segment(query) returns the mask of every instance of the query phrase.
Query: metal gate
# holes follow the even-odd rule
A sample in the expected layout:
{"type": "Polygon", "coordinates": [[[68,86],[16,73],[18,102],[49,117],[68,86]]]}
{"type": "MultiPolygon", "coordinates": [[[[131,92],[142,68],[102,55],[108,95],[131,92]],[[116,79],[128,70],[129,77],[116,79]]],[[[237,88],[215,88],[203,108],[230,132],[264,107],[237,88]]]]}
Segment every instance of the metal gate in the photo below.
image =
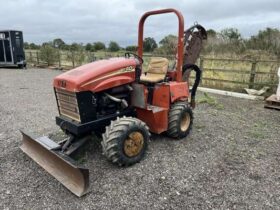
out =
{"type": "Polygon", "coordinates": [[[10,32],[0,32],[0,64],[14,64],[14,61],[12,51],[11,36],[10,32]]]}

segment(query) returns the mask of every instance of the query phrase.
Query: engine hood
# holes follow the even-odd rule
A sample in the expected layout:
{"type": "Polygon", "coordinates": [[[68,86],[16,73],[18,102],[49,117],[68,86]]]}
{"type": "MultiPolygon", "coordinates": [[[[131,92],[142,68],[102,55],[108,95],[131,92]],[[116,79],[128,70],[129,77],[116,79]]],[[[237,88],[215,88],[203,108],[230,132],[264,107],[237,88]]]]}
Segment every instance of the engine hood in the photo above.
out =
{"type": "Polygon", "coordinates": [[[110,58],[112,59],[101,60],[80,66],[62,74],[54,78],[53,84],[55,88],[65,89],[72,92],[89,91],[100,91],[103,89],[109,88],[124,84],[133,82],[135,79],[135,68],[137,64],[136,59],[132,58],[110,58]]]}

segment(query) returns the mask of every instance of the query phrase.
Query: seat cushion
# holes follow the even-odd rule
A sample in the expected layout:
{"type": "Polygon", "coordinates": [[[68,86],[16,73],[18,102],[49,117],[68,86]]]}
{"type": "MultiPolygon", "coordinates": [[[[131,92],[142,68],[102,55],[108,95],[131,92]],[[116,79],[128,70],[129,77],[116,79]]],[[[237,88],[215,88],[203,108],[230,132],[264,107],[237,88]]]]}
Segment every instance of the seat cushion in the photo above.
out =
{"type": "Polygon", "coordinates": [[[143,82],[155,83],[163,81],[165,77],[165,74],[161,74],[147,73],[146,75],[144,74],[141,75],[140,80],[143,82]]]}
{"type": "Polygon", "coordinates": [[[146,74],[141,75],[140,80],[144,82],[156,83],[164,80],[165,77],[167,72],[168,66],[168,59],[159,57],[153,57],[150,62],[146,74]]]}
{"type": "Polygon", "coordinates": [[[148,68],[147,72],[149,73],[162,74],[166,74],[168,67],[168,59],[160,57],[152,57],[150,62],[148,68]]]}

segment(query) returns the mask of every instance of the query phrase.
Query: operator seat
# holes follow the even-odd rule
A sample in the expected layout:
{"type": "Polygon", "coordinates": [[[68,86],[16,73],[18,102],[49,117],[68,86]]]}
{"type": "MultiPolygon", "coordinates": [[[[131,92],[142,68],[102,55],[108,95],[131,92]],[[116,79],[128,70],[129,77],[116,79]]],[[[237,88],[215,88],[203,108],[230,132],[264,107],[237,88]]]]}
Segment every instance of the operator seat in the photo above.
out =
{"type": "Polygon", "coordinates": [[[168,63],[169,63],[168,59],[160,57],[152,57],[150,63],[149,63],[147,72],[141,75],[140,80],[141,82],[156,83],[163,81],[165,79],[168,68],[168,63]]]}

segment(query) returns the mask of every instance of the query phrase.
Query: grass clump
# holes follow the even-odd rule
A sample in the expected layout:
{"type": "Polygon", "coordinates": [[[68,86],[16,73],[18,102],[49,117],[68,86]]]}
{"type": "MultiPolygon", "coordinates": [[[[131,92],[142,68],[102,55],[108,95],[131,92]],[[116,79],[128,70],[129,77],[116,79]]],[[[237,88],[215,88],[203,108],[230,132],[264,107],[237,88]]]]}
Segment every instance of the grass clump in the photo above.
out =
{"type": "Polygon", "coordinates": [[[197,100],[198,105],[199,104],[201,104],[205,103],[210,105],[220,110],[220,109],[224,109],[224,108],[223,104],[219,103],[214,97],[210,96],[206,93],[205,94],[204,92],[203,97],[199,97],[197,100]]]}

